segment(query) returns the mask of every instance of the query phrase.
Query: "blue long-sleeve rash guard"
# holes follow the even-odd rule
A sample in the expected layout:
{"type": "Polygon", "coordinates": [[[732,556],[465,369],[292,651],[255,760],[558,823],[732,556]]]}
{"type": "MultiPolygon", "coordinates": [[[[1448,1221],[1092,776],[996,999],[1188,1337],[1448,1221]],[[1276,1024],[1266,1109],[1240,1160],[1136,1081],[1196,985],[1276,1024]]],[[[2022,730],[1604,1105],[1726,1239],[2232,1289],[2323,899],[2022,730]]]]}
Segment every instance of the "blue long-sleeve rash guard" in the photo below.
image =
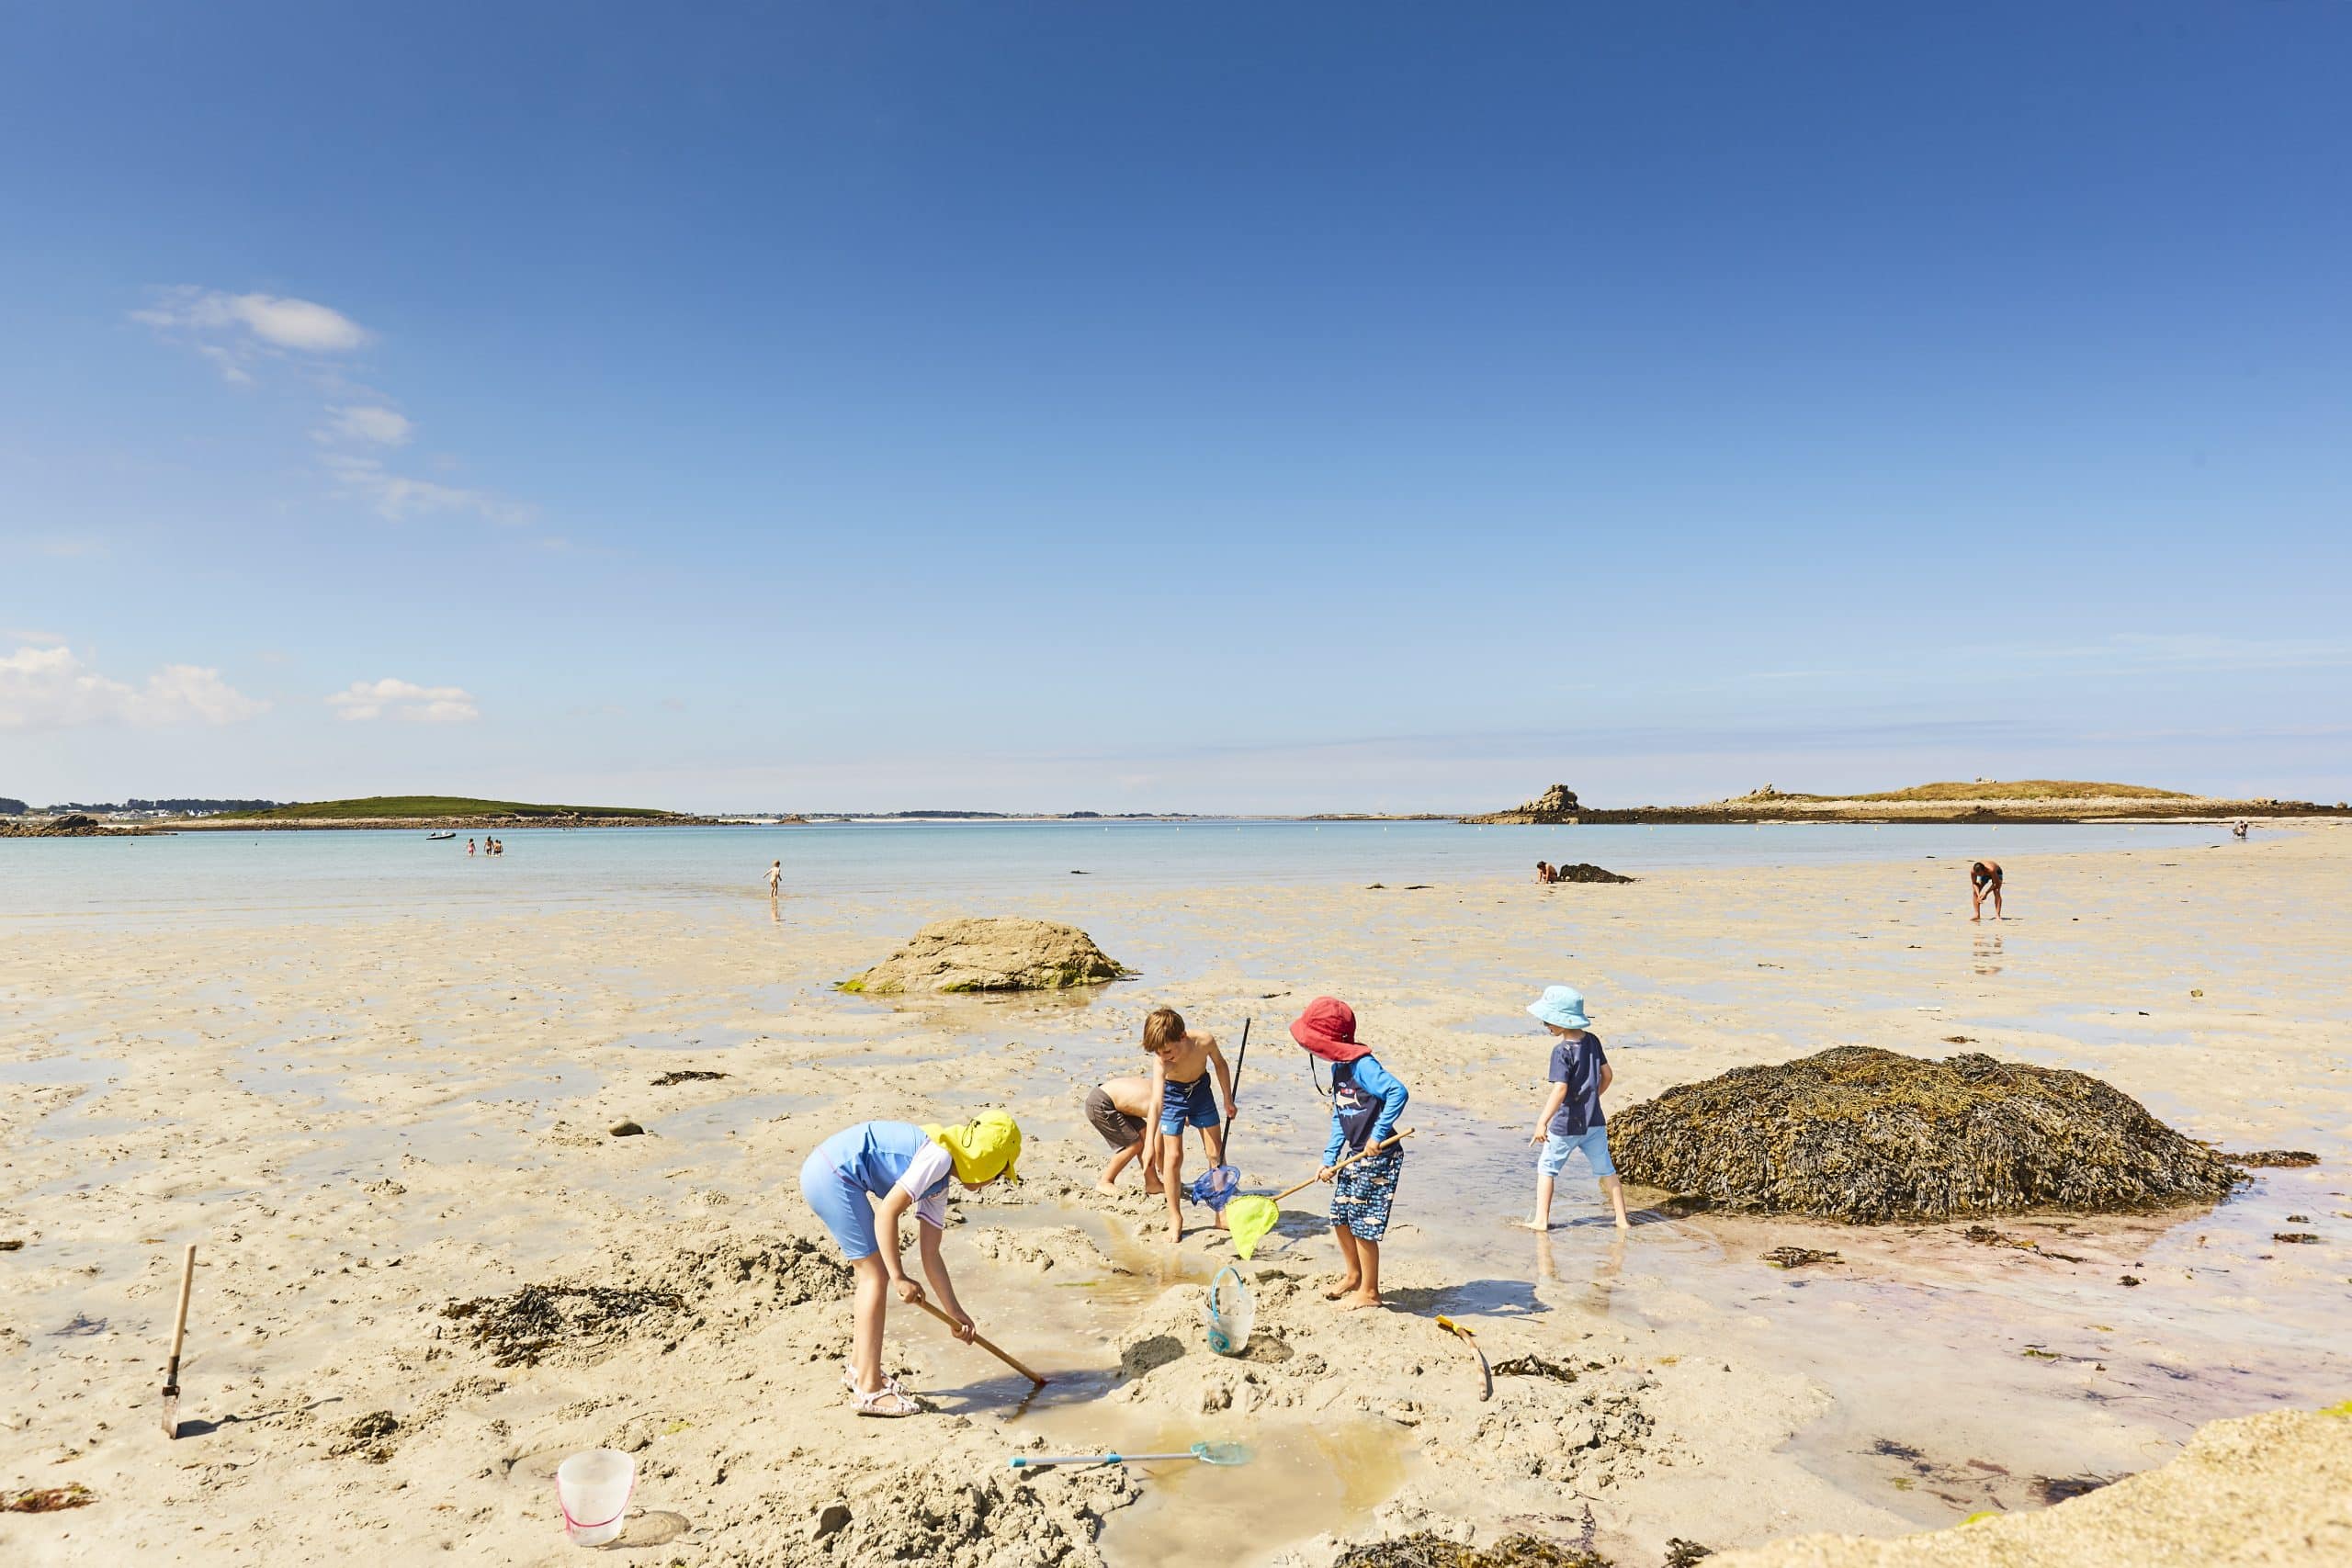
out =
{"type": "MultiPolygon", "coordinates": [[[[1364,1146],[1374,1147],[1392,1134],[1409,1097],[1407,1088],[1368,1054],[1335,1072],[1335,1077],[1351,1068],[1353,1084],[1361,1093],[1380,1099],[1382,1107],[1364,1146]]],[[[1335,1104],[1331,1135],[1321,1163],[1327,1167],[1335,1165],[1342,1154],[1346,1141],[1340,1114],[1335,1104]]]]}

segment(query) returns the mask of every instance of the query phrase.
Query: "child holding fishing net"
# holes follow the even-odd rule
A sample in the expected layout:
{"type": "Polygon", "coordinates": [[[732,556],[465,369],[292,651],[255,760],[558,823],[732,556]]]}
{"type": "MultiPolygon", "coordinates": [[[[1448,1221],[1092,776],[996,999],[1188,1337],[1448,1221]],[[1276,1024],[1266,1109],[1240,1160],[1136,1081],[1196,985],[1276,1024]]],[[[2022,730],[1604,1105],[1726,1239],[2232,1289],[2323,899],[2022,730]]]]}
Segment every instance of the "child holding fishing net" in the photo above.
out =
{"type": "Polygon", "coordinates": [[[1384,1150],[1408,1100],[1408,1090],[1355,1040],[1355,1015],[1346,1003],[1329,997],[1315,998],[1290,1028],[1294,1038],[1309,1054],[1332,1065],[1332,1128],[1317,1179],[1336,1184],[1329,1218],[1343,1259],[1343,1275],[1323,1295],[1349,1310],[1382,1306],[1379,1286],[1380,1241],[1386,1229],[1404,1157],[1402,1143],[1384,1150]]]}
{"type": "Polygon", "coordinates": [[[890,1289],[910,1306],[925,1303],[924,1290],[903,1272],[899,1253],[899,1219],[911,1207],[918,1221],[918,1247],[926,1276],[963,1343],[975,1341],[975,1324],[960,1304],[940,1250],[950,1179],[977,1190],[1000,1177],[1015,1181],[1022,1135],[1012,1116],[991,1110],[959,1127],[881,1121],[861,1122],[834,1134],[810,1154],[800,1173],[803,1194],[855,1271],[853,1357],[843,1377],[862,1416],[898,1417],[917,1414],[921,1406],[882,1371],[882,1341],[890,1289]]]}
{"type": "Polygon", "coordinates": [[[1183,1017],[1172,1009],[1159,1008],[1148,1016],[1143,1031],[1143,1048],[1152,1058],[1148,1102],[1155,1111],[1143,1156],[1148,1168],[1156,1166],[1170,1208],[1169,1240],[1182,1239],[1184,1185],[1181,1177],[1186,1127],[1197,1128],[1210,1146],[1211,1165],[1221,1166],[1224,1159],[1223,1122],[1236,1113],[1232,1074],[1214,1035],[1189,1033],[1183,1017]],[[1212,1070],[1217,1081],[1214,1094],[1209,1087],[1212,1070]],[[1219,1117],[1218,1100],[1223,1102],[1223,1119],[1219,1117]]]}

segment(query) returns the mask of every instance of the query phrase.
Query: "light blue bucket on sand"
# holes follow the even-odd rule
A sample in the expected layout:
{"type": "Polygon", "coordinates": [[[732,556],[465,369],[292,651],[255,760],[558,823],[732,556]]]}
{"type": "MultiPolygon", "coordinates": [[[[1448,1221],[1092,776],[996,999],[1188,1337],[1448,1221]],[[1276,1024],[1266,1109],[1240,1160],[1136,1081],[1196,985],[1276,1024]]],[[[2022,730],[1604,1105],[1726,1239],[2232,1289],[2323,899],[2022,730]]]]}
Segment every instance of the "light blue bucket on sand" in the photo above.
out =
{"type": "Polygon", "coordinates": [[[1254,1325],[1254,1302],[1238,1271],[1230,1263],[1219,1269],[1204,1302],[1204,1314],[1210,1349],[1222,1356],[1239,1356],[1246,1351],[1254,1325]]]}

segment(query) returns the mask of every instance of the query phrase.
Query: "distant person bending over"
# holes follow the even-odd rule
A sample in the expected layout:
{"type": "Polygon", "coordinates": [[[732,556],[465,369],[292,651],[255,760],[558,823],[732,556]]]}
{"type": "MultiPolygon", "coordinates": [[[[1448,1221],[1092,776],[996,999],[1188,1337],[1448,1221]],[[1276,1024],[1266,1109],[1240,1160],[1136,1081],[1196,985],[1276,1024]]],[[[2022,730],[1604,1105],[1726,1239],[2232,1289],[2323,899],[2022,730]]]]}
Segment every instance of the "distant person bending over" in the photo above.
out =
{"type": "Polygon", "coordinates": [[[1221,1095],[1225,1118],[1234,1115],[1235,1102],[1230,1070],[1213,1035],[1191,1036],[1181,1015],[1172,1009],[1159,1008],[1147,1018],[1142,1048],[1153,1057],[1148,1099],[1155,1112],[1154,1134],[1144,1154],[1157,1168],[1170,1207],[1170,1240],[1182,1240],[1183,1189],[1182,1171],[1185,1127],[1201,1128],[1214,1164],[1223,1164],[1223,1142],[1217,1099],[1221,1095]],[[1212,1067],[1217,1079],[1214,1095],[1208,1081],[1212,1067]]]}
{"type": "Polygon", "coordinates": [[[772,899],[779,897],[781,882],[783,878],[780,858],[772,863],[765,875],[768,891],[772,899]]]}
{"type": "Polygon", "coordinates": [[[1162,1191],[1158,1166],[1146,1154],[1148,1143],[1156,1149],[1157,1102],[1152,1097],[1151,1079],[1142,1077],[1123,1077],[1107,1079],[1088,1092],[1083,1108],[1087,1121],[1102,1137],[1114,1154],[1098,1179],[1098,1191],[1116,1193],[1119,1177],[1130,1163],[1138,1163],[1147,1196],[1162,1191]]]}
{"type": "Polygon", "coordinates": [[[2245,819],[2238,819],[2233,823],[2232,831],[2234,837],[2241,840],[2247,839],[2250,826],[2249,822],[2245,819]]]}
{"type": "Polygon", "coordinates": [[[1972,921],[1980,921],[1984,900],[1989,896],[1993,902],[1996,919],[2003,919],[2002,891],[2004,874],[1999,863],[1979,860],[1972,863],[1971,875],[1973,908],[1972,921]]]}
{"type": "Polygon", "coordinates": [[[1619,1231],[1630,1229],[1621,1182],[1613,1166],[1600,1099],[1614,1078],[1599,1038],[1589,1032],[1583,996],[1571,987],[1552,986],[1526,1010],[1555,1036],[1548,1076],[1552,1088],[1529,1143],[1541,1145],[1532,1229],[1548,1233],[1555,1180],[1572,1152],[1581,1152],[1613,1210],[1619,1231]]]}
{"type": "Polygon", "coordinates": [[[1547,886],[1553,884],[1555,878],[1555,869],[1547,863],[1540,861],[1536,863],[1536,880],[1539,884],[1547,886]]]}

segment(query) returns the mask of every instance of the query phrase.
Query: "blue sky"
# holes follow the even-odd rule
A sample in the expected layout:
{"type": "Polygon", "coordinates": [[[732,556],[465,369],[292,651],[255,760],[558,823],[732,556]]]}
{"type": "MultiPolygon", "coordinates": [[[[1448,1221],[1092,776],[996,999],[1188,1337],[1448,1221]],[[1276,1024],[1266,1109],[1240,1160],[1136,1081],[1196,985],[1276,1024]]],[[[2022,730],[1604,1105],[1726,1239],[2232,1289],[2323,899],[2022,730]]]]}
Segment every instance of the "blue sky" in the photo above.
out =
{"type": "Polygon", "coordinates": [[[1557,779],[1609,804],[1985,775],[2088,776],[2335,800],[2352,793],[2352,633],[2345,632],[2352,469],[2352,7],[2139,5],[697,6],[17,6],[0,28],[0,795],[480,794],[700,807],[1436,808],[1507,805],[1557,779]]]}

